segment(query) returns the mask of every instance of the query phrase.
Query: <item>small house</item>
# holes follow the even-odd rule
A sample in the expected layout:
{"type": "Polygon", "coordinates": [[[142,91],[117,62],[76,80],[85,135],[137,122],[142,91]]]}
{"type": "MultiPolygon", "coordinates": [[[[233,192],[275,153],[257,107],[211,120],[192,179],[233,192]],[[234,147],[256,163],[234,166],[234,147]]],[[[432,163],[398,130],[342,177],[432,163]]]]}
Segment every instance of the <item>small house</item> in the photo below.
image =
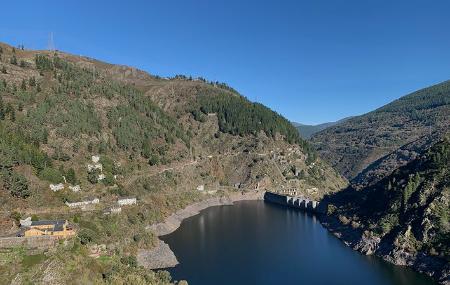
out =
{"type": "Polygon", "coordinates": [[[74,186],[69,186],[69,189],[74,192],[79,192],[81,189],[80,185],[76,185],[74,186]]]}
{"type": "Polygon", "coordinates": [[[128,205],[132,205],[137,203],[137,199],[132,197],[127,197],[129,198],[119,198],[117,202],[119,204],[117,205],[123,206],[128,205]]]}
{"type": "Polygon", "coordinates": [[[64,184],[60,183],[58,184],[50,184],[50,186],[49,186],[52,191],[56,192],[64,189],[64,184]]]}
{"type": "Polygon", "coordinates": [[[25,237],[40,236],[55,236],[61,238],[66,238],[75,235],[75,232],[72,227],[70,227],[67,220],[43,220],[39,221],[32,221],[25,231],[24,234],[25,237]]]}

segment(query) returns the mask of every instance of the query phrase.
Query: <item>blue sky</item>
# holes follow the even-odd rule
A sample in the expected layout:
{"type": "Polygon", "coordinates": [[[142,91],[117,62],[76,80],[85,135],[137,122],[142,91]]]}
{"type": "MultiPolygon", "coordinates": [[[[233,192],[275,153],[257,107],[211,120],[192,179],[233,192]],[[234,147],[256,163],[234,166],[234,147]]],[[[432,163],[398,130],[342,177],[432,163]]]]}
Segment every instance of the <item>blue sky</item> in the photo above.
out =
{"type": "Polygon", "coordinates": [[[225,82],[234,87],[251,100],[259,101],[294,121],[305,123],[319,123],[368,112],[410,92],[450,78],[450,1],[438,0],[429,1],[401,0],[394,1],[369,0],[249,1],[226,0],[135,1],[49,1],[6,1],[1,5],[4,12],[0,18],[0,40],[14,45],[23,44],[30,49],[46,49],[49,33],[53,32],[56,49],[97,58],[109,62],[131,65],[162,76],[185,74],[225,82]]]}

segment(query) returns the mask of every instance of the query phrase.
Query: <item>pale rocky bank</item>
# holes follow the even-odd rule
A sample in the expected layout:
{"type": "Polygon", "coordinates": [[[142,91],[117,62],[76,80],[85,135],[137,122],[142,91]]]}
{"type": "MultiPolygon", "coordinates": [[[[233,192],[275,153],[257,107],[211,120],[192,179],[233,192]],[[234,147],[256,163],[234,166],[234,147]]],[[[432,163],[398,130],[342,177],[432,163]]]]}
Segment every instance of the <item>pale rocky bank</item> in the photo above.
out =
{"type": "MultiPolygon", "coordinates": [[[[210,198],[190,205],[174,213],[168,217],[161,223],[153,224],[147,227],[147,230],[152,231],[155,235],[160,236],[166,235],[171,233],[178,229],[184,219],[197,215],[201,211],[210,207],[228,205],[232,205],[236,202],[240,201],[263,200],[264,191],[249,191],[245,192],[232,193],[226,196],[216,197],[210,198]]],[[[168,245],[159,239],[158,245],[150,250],[139,250],[137,258],[139,265],[141,265],[148,269],[160,269],[174,267],[179,263],[175,255],[168,245]]]]}

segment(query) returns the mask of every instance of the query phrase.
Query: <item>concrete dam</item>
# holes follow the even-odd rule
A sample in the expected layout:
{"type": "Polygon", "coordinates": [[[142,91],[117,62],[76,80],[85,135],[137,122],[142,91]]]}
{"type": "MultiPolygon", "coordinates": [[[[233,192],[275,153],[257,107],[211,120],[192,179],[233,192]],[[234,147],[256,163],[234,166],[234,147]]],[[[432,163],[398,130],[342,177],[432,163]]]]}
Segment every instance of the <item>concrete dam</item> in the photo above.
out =
{"type": "Polygon", "coordinates": [[[298,209],[308,212],[315,213],[325,213],[325,207],[321,207],[320,202],[312,200],[299,196],[293,196],[281,194],[273,192],[265,192],[264,196],[264,200],[268,202],[278,204],[280,205],[298,209]]]}

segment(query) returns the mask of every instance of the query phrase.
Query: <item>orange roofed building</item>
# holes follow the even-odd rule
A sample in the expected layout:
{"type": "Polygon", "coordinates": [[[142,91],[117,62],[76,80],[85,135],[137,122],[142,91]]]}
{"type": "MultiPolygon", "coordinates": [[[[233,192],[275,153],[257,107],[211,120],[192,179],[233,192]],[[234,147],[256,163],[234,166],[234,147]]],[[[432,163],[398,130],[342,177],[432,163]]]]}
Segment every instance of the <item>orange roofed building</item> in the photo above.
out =
{"type": "Polygon", "coordinates": [[[40,221],[32,221],[30,227],[29,225],[24,233],[24,237],[41,236],[53,236],[61,238],[66,238],[75,235],[75,232],[72,227],[70,227],[67,220],[44,220],[40,221]]]}

